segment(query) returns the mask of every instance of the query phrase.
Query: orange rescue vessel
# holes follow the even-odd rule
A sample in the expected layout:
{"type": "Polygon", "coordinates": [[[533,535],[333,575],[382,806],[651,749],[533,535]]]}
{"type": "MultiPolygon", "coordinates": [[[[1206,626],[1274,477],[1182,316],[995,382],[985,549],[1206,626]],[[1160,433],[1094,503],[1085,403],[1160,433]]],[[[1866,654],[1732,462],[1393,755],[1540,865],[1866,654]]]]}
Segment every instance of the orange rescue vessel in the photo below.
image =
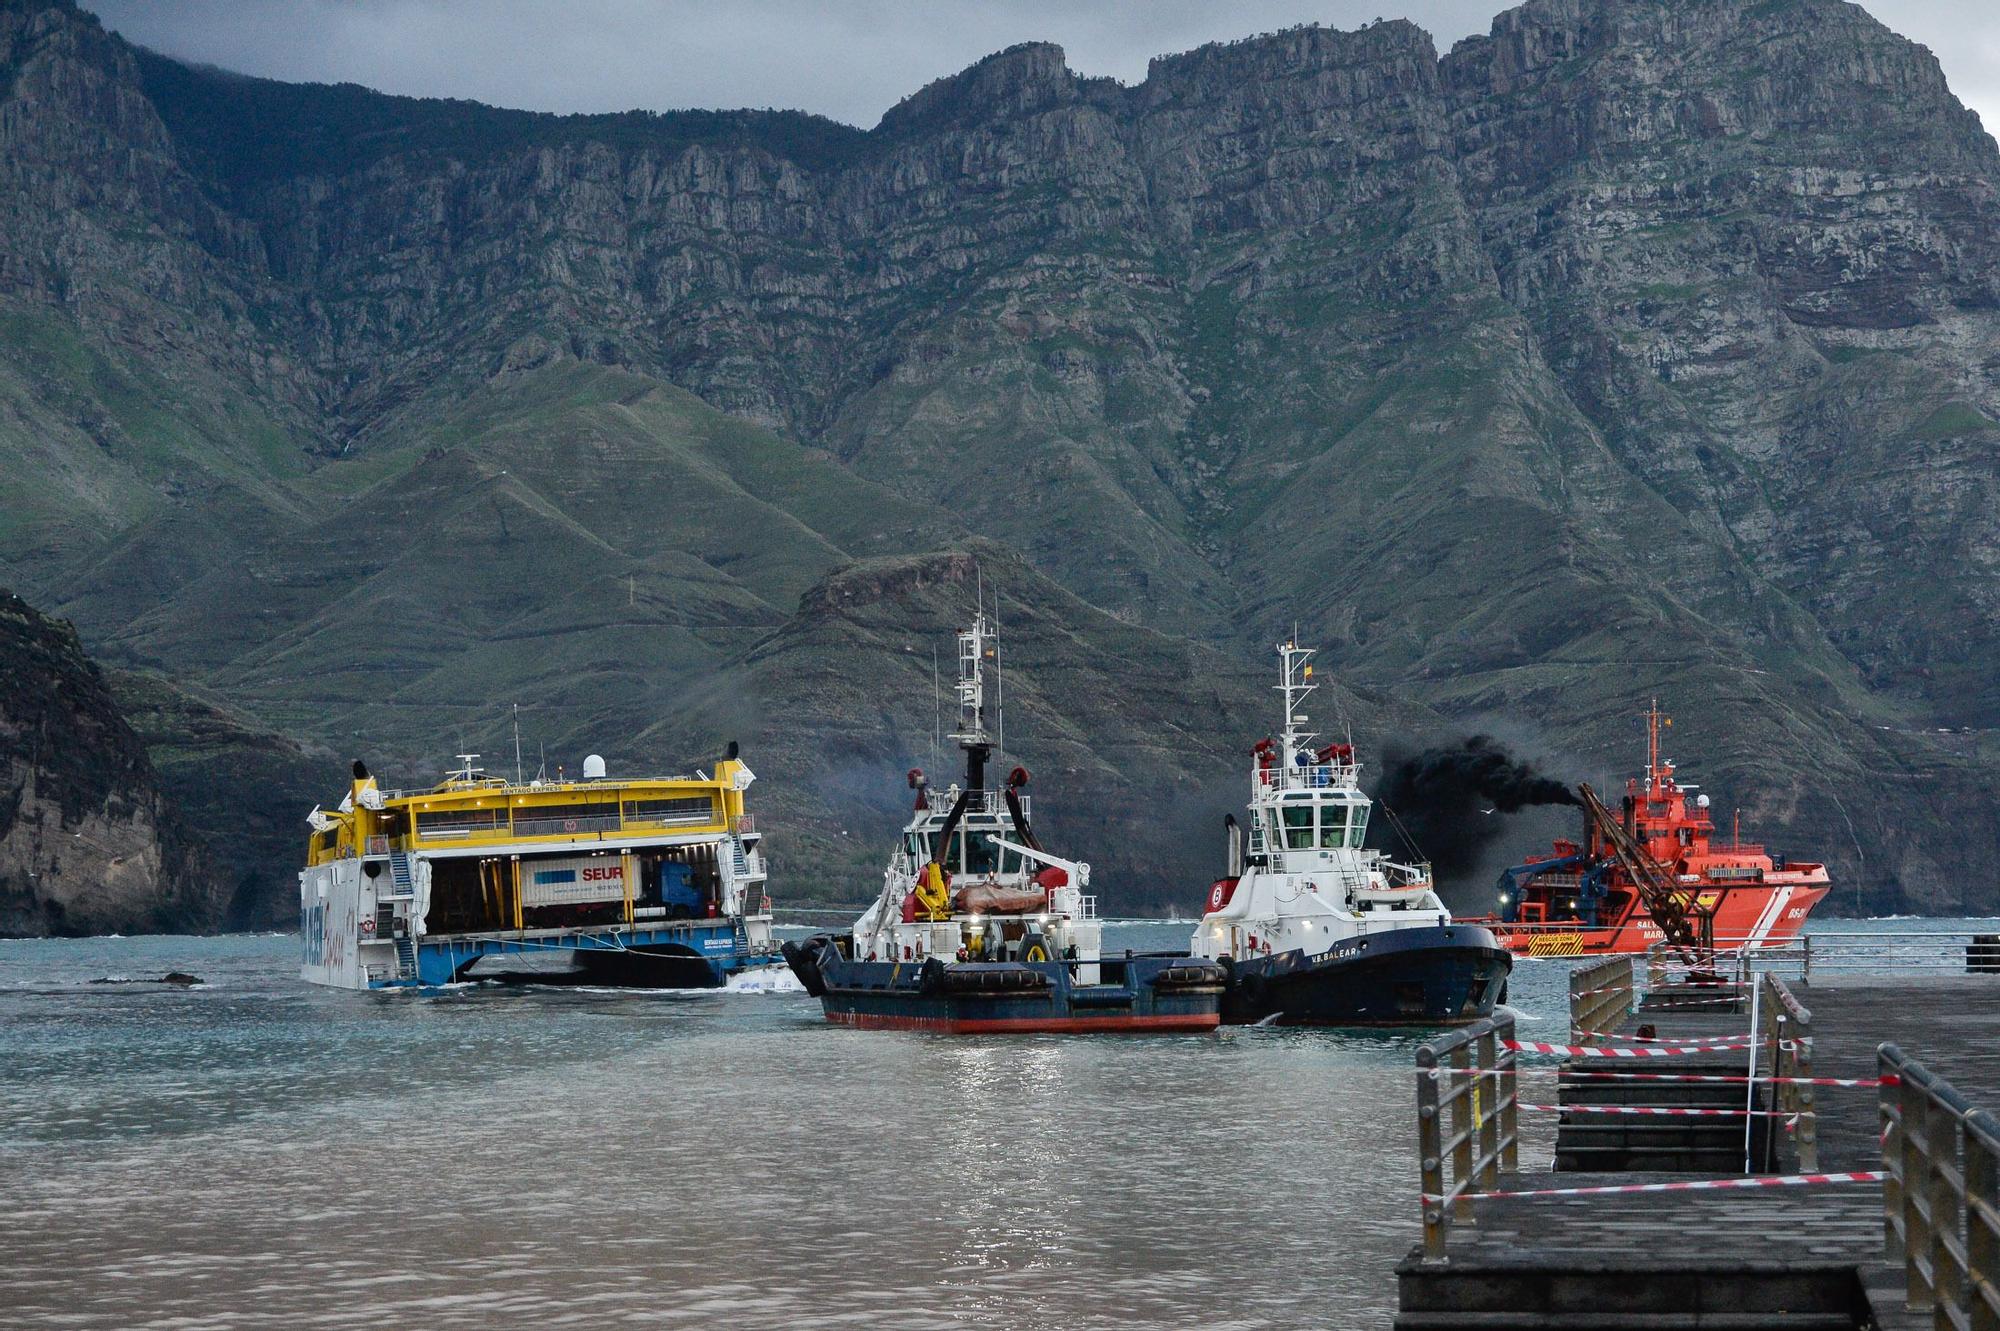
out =
{"type": "Polygon", "coordinates": [[[1797,937],[1812,909],[1831,891],[1824,864],[1774,858],[1762,845],[1743,842],[1736,830],[1718,840],[1710,816],[1708,797],[1677,781],[1673,763],[1660,757],[1661,716],[1656,702],[1648,711],[1648,757],[1645,777],[1631,780],[1616,814],[1584,788],[1586,812],[1583,841],[1557,840],[1550,855],[1533,856],[1501,874],[1498,914],[1482,921],[1510,951],[1527,956],[1573,956],[1644,951],[1673,932],[1717,949],[1774,947],[1797,937]]]}

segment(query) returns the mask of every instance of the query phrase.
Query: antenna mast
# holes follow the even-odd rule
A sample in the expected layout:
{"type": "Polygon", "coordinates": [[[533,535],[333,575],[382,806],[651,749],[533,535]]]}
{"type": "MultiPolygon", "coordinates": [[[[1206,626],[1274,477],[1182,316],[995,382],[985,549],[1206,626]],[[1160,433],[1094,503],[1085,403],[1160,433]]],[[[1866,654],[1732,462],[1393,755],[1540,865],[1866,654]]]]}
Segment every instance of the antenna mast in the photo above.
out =
{"type": "Polygon", "coordinates": [[[1295,765],[1297,753],[1317,737],[1314,733],[1297,729],[1310,719],[1298,709],[1318,685],[1311,682],[1312,672],[1308,662],[1316,650],[1298,647],[1294,640],[1278,645],[1282,666],[1282,682],[1277,688],[1283,695],[1285,709],[1284,728],[1282,732],[1283,763],[1287,771],[1295,765]]]}
{"type": "Polygon", "coordinates": [[[512,707],[512,720],[513,738],[516,762],[516,785],[522,784],[523,779],[523,770],[522,755],[518,717],[519,706],[516,702],[512,707]]]}
{"type": "Polygon", "coordinates": [[[999,655],[998,641],[1000,634],[1000,591],[996,585],[993,622],[993,656],[995,680],[997,745],[1001,750],[1005,751],[1004,700],[1004,675],[999,655]]]}
{"type": "Polygon", "coordinates": [[[956,688],[959,710],[958,728],[950,735],[967,753],[966,790],[984,790],[984,767],[993,747],[992,737],[987,729],[985,711],[985,651],[990,632],[983,610],[975,616],[971,629],[958,633],[958,677],[956,688]]]}

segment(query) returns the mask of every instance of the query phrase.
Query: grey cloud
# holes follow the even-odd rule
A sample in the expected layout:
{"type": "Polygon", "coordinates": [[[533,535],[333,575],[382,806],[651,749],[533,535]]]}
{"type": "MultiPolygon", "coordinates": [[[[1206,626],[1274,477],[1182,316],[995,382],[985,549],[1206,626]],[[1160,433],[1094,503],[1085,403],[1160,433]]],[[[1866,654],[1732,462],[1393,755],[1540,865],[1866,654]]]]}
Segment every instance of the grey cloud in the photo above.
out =
{"type": "MultiPolygon", "coordinates": [[[[562,0],[86,0],[84,5],[129,39],[172,55],[278,79],[360,83],[392,93],[467,98],[503,106],[562,111],[768,106],[807,110],[866,127],[907,93],[1001,48],[1026,40],[1056,41],[1078,72],[1138,82],[1150,57],[1310,21],[1352,28],[1379,16],[1408,17],[1432,33],[1441,48],[1485,27],[1502,5],[1491,0],[1409,0],[1385,10],[1382,0],[1244,0],[1228,5],[1185,0],[562,0]]],[[[2000,129],[2000,5],[1990,0],[1873,0],[1871,13],[1936,52],[1955,90],[1991,130],[2000,129]]]]}

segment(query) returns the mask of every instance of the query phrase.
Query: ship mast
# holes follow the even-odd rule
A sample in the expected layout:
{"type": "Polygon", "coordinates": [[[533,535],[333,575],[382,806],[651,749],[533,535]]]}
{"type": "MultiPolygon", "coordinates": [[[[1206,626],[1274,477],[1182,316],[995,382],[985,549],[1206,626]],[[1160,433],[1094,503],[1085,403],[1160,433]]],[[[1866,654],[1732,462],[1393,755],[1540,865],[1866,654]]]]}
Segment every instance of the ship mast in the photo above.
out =
{"type": "Polygon", "coordinates": [[[993,748],[993,739],[987,728],[985,713],[985,663],[996,649],[988,648],[993,634],[982,609],[975,617],[971,627],[958,633],[958,675],[956,691],[960,712],[958,726],[950,735],[966,752],[966,791],[984,791],[985,767],[993,748]]]}
{"type": "Polygon", "coordinates": [[[1660,777],[1660,731],[1663,723],[1670,726],[1671,720],[1663,717],[1656,697],[1650,700],[1649,710],[1646,716],[1648,724],[1648,756],[1646,773],[1645,792],[1650,795],[1659,793],[1662,788],[1660,777]]]}
{"type": "Polygon", "coordinates": [[[1296,754],[1318,737],[1314,733],[1297,729],[1309,721],[1308,716],[1299,710],[1305,698],[1318,687],[1312,682],[1313,672],[1308,659],[1315,654],[1315,649],[1302,648],[1289,641],[1278,646],[1282,664],[1282,682],[1277,688],[1284,696],[1285,721],[1282,733],[1282,765],[1289,772],[1296,764],[1296,754]]]}

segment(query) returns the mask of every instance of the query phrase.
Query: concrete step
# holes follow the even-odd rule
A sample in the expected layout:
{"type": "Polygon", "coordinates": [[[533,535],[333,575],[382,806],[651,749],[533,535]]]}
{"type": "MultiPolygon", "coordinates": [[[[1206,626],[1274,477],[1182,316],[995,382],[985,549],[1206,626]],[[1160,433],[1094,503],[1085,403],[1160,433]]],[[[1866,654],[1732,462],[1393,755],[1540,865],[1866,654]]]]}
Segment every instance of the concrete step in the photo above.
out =
{"type": "MultiPolygon", "coordinates": [[[[1741,1171],[1744,1154],[1744,1086],[1714,1083],[1625,1082],[1564,1079],[1558,1085],[1558,1104],[1695,1108],[1731,1111],[1725,1116],[1649,1116],[1579,1113],[1563,1116],[1557,1135],[1555,1169],[1559,1172],[1646,1172],[1733,1173],[1741,1171]]],[[[1752,1158],[1763,1160],[1771,1121],[1760,1117],[1751,1122],[1752,1158]]],[[[1702,1065],[1700,1071],[1740,1075],[1741,1067],[1702,1065]]],[[[1762,1108],[1766,1098],[1760,1087],[1754,1107],[1762,1108]]],[[[1693,1065],[1675,1070],[1696,1071],[1693,1065]]]]}
{"type": "Polygon", "coordinates": [[[1774,1262],[1637,1262],[1578,1254],[1568,1264],[1451,1262],[1432,1268],[1410,1259],[1398,1268],[1400,1312],[1394,1324],[1398,1331],[1463,1328],[1699,1328],[1747,1331],[1751,1328],[1850,1329],[1868,1325],[1869,1305],[1857,1268],[1851,1264],[1774,1262]]]}
{"type": "MultiPolygon", "coordinates": [[[[1712,1104],[1725,1107],[1743,1105],[1747,1087],[1741,1082],[1706,1082],[1651,1080],[1625,1080],[1574,1075],[1578,1071],[1631,1071],[1627,1069],[1565,1070],[1556,1083],[1561,1096],[1600,1103],[1712,1104]]],[[[1727,1069],[1638,1069],[1647,1072],[1656,1071],[1669,1075],[1721,1075],[1742,1078],[1746,1068],[1740,1064],[1727,1069]]]]}
{"type": "Polygon", "coordinates": [[[1704,1331],[1858,1331],[1870,1324],[1846,1313],[1765,1313],[1743,1314],[1717,1313],[1694,1319],[1678,1314],[1642,1315],[1622,1314],[1610,1319],[1601,1314],[1418,1313],[1397,1315],[1393,1323],[1395,1331],[1580,1331],[1704,1331]]]}

